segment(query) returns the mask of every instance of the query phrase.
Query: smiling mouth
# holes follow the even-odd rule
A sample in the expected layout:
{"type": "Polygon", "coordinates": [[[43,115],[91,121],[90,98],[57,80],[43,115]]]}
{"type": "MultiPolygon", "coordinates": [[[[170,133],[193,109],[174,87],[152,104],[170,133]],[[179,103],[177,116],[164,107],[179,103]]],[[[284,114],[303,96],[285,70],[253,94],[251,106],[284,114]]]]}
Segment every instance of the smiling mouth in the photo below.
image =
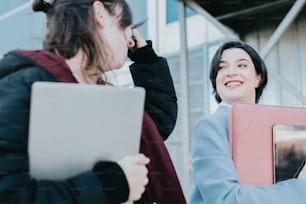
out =
{"type": "Polygon", "coordinates": [[[225,86],[230,88],[235,87],[241,86],[243,83],[240,81],[229,81],[224,84],[225,86]]]}

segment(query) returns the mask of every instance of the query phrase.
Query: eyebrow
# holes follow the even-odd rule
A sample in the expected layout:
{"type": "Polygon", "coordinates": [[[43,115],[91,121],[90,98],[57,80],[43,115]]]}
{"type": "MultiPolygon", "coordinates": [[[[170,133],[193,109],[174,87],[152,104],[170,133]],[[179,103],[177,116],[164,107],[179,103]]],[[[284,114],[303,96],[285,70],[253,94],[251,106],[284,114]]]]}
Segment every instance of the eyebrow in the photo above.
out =
{"type": "MultiPolygon", "coordinates": [[[[245,61],[249,63],[250,63],[250,61],[246,59],[242,58],[235,61],[245,61]]],[[[220,59],[219,64],[222,63],[229,63],[227,61],[221,60],[220,59]]]]}
{"type": "Polygon", "coordinates": [[[237,60],[238,61],[245,61],[249,63],[250,63],[250,61],[246,59],[242,58],[237,60]]]}

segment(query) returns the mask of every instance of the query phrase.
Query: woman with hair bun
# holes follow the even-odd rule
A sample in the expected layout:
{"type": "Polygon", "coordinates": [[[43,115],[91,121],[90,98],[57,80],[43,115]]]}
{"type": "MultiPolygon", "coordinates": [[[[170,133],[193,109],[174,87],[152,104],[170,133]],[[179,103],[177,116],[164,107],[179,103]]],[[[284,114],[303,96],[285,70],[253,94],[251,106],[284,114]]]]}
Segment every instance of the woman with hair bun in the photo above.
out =
{"type": "Polygon", "coordinates": [[[153,49],[150,41],[145,41],[132,26],[132,15],[129,7],[125,0],[55,0],[51,1],[33,0],[32,7],[34,11],[46,13],[47,18],[46,33],[42,50],[15,50],[8,53],[0,61],[0,165],[0,203],[99,203],[118,203],[128,201],[137,201],[141,203],[161,202],[166,203],[181,203],[185,202],[173,165],[163,142],[171,133],[175,125],[177,114],[176,96],[168,65],[166,59],[157,56],[153,49]],[[27,146],[31,89],[32,84],[37,81],[63,82],[110,85],[104,76],[104,72],[122,67],[128,54],[128,50],[137,47],[129,56],[134,63],[130,66],[131,72],[135,85],[144,87],[146,91],[146,98],[140,152],[136,155],[128,155],[116,162],[100,161],[93,166],[91,171],[81,173],[64,180],[36,180],[29,175],[29,158],[27,146]],[[161,181],[164,181],[164,186],[160,186],[161,181]]]}

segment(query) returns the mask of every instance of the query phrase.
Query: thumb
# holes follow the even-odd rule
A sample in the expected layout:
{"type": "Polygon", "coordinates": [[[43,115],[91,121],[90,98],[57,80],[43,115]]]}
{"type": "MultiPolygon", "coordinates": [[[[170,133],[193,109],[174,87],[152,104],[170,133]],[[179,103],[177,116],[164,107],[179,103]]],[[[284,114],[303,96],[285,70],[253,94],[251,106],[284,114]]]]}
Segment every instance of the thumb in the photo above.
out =
{"type": "Polygon", "coordinates": [[[149,163],[150,161],[150,159],[143,154],[139,154],[136,159],[136,164],[143,165],[145,165],[149,163]]]}

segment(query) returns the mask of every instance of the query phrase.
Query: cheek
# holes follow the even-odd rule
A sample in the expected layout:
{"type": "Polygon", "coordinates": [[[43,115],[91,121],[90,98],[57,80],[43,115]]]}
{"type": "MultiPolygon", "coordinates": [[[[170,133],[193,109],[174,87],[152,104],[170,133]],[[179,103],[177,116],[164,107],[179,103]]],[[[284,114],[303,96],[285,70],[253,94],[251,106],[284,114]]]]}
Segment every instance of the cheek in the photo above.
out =
{"type": "Polygon", "coordinates": [[[116,42],[114,43],[117,43],[117,46],[121,47],[121,48],[125,46],[127,46],[127,41],[125,35],[121,32],[118,31],[118,35],[116,37],[116,42]]]}
{"type": "Polygon", "coordinates": [[[124,33],[126,40],[132,39],[132,30],[128,28],[127,28],[124,33]]]}
{"type": "Polygon", "coordinates": [[[251,81],[250,85],[256,88],[257,88],[260,82],[260,77],[257,76],[259,75],[254,74],[250,74],[250,79],[249,77],[250,81],[249,79],[250,83],[251,81]]]}
{"type": "Polygon", "coordinates": [[[224,89],[222,81],[220,78],[216,78],[216,91],[221,98],[221,94],[222,96],[223,94],[224,90],[223,92],[224,89]]]}
{"type": "Polygon", "coordinates": [[[221,86],[223,83],[223,79],[222,74],[219,73],[216,78],[216,86],[217,88],[221,86]]]}

